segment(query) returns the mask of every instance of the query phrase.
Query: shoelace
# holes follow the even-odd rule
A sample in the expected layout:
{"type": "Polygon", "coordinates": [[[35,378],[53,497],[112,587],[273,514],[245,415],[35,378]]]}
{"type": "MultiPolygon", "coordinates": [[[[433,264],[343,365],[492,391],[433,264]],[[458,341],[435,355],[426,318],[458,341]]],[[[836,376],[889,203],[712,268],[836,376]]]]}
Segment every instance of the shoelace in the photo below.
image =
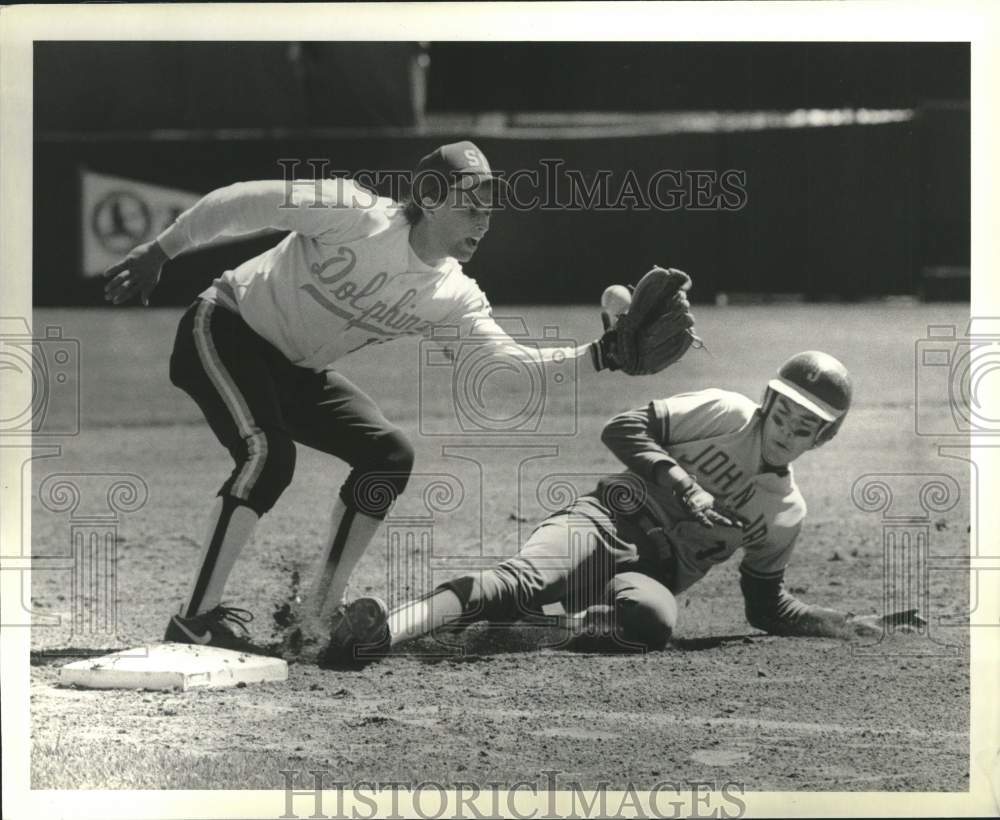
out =
{"type": "Polygon", "coordinates": [[[250,635],[246,625],[252,621],[254,617],[250,611],[242,608],[220,605],[211,610],[219,621],[227,622],[238,628],[245,635],[250,635]]]}

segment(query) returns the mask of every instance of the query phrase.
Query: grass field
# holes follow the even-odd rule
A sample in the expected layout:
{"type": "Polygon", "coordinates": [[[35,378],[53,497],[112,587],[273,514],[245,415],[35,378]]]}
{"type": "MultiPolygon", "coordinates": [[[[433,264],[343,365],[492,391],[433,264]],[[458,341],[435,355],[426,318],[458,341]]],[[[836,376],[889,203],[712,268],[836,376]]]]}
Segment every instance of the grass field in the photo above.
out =
{"type": "MultiPolygon", "coordinates": [[[[165,378],[178,310],[39,310],[34,317],[34,334],[53,324],[80,342],[80,435],[51,439],[61,453],[33,462],[33,555],[69,556],[71,528],[103,510],[116,474],[148,489],[148,502],[116,521],[112,631],[72,629],[72,571],[34,572],[31,604],[38,615],[62,615],[59,626],[34,626],[31,687],[33,788],[283,788],[282,769],[325,770],[333,780],[517,781],[550,769],[590,787],[600,781],[649,787],[657,781],[739,781],[749,790],[962,791],[968,784],[968,579],[963,571],[929,572],[929,635],[892,635],[859,653],[840,640],[769,638],[745,624],[734,558],[681,597],[676,645],[645,656],[593,656],[537,648],[542,632],[469,630],[459,655],[433,659],[421,647],[358,672],[331,673],[302,662],[292,665],[288,682],[230,690],[177,693],[77,691],[54,685],[66,653],[156,641],[188,585],[210,500],[231,466],[192,403],[165,378]],[[37,495],[64,473],[81,491],[76,513],[46,509],[37,495]]],[[[472,564],[511,554],[567,484],[583,490],[616,465],[597,440],[602,423],[615,412],[675,392],[720,385],[756,397],[779,362],[801,349],[822,348],[845,360],[855,375],[857,402],[840,436],[828,447],[807,455],[794,467],[810,513],[786,578],[802,599],[860,613],[882,612],[885,581],[882,513],[862,510],[852,500],[852,485],[863,475],[891,473],[894,513],[920,512],[919,487],[939,474],[960,488],[961,502],[930,513],[925,525],[934,559],[968,554],[968,465],[938,455],[939,440],[914,434],[914,349],[931,324],[966,324],[962,305],[785,305],[696,309],[706,346],[660,376],[630,379],[616,374],[584,377],[575,390],[552,384],[541,428],[505,435],[459,434],[446,371],[429,372],[421,344],[401,342],[369,350],[339,368],[370,394],[411,437],[417,450],[416,475],[389,524],[432,512],[433,550],[410,549],[407,566],[423,570],[389,574],[385,539],[373,546],[357,572],[353,591],[408,596],[472,564]]],[[[347,467],[301,447],[295,481],[261,526],[230,579],[227,598],[256,612],[252,634],[262,641],[275,637],[271,615],[309,565],[325,533],[327,512],[347,467]]],[[[587,341],[600,324],[590,309],[534,308],[495,312],[524,318],[533,335],[556,323],[562,338],[587,341]]],[[[66,422],[76,410],[68,404],[51,408],[50,423],[66,422]]],[[[499,374],[487,389],[517,386],[517,376],[499,374]]],[[[948,414],[943,391],[935,405],[948,414]]]]}

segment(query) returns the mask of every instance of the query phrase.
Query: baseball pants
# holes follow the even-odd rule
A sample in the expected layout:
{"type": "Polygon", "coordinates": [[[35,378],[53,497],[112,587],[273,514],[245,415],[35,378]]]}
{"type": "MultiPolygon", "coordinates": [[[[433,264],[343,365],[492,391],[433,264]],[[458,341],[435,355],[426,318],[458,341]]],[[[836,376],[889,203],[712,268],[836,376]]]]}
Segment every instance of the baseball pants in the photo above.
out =
{"type": "Polygon", "coordinates": [[[413,465],[413,449],[405,435],[385,418],[372,399],[344,377],[332,371],[317,372],[292,365],[282,353],[251,329],[237,313],[200,298],[186,311],[179,325],[170,364],[170,380],[193,397],[219,441],[227,448],[236,465],[219,491],[219,496],[247,506],[260,515],[270,510],[293,477],[297,442],[346,461],[353,468],[339,493],[346,507],[376,518],[384,517],[396,496],[404,490],[413,465]]]}
{"type": "Polygon", "coordinates": [[[543,605],[561,603],[567,612],[574,613],[599,604],[613,605],[618,629],[625,640],[653,650],[664,648],[676,623],[676,605],[669,587],[671,572],[669,558],[635,545],[632,531],[613,522],[609,514],[593,496],[583,496],[570,507],[549,517],[533,532],[518,554],[488,570],[447,581],[439,587],[453,591],[462,602],[464,624],[480,620],[508,623],[542,613],[543,605]]]}

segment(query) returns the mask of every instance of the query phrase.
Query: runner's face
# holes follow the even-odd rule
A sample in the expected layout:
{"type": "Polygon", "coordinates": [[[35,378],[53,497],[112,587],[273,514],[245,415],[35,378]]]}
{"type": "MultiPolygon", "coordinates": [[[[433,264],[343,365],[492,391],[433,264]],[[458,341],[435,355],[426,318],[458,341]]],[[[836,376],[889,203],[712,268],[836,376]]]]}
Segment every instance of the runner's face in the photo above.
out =
{"type": "Polygon", "coordinates": [[[787,465],[813,447],[823,422],[819,417],[783,396],[778,395],[764,421],[762,433],[762,457],[768,464],[778,467],[787,465]]]}
{"type": "Polygon", "coordinates": [[[472,191],[449,190],[449,195],[445,202],[429,211],[428,216],[439,245],[448,254],[462,263],[471,259],[489,228],[491,214],[488,186],[481,186],[472,191]]]}

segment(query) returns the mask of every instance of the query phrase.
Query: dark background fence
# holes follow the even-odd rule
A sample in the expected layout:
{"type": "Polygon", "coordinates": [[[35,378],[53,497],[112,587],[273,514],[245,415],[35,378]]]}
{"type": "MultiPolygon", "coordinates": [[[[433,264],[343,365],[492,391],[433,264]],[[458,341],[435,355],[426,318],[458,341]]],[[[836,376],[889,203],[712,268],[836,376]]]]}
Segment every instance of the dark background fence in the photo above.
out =
{"type": "MultiPolygon", "coordinates": [[[[654,262],[681,267],[696,275],[696,299],[712,299],[718,292],[793,293],[819,299],[919,293],[930,270],[969,267],[969,181],[968,46],[961,44],[290,44],[58,44],[36,45],[36,92],[34,293],[36,304],[90,304],[100,302],[100,283],[80,277],[78,172],[82,168],[202,193],[241,179],[281,178],[280,158],[328,158],[331,170],[407,169],[440,142],[473,137],[498,170],[539,169],[543,160],[559,160],[588,178],[605,169],[613,191],[631,170],[642,185],[658,171],[737,170],[745,174],[746,203],[739,209],[504,209],[495,216],[491,233],[466,271],[486,284],[494,302],[591,302],[609,281],[632,280],[654,262]],[[427,118],[479,105],[479,111],[727,109],[766,110],[799,107],[916,107],[911,119],[883,124],[603,136],[537,130],[526,136],[430,123],[427,118]],[[222,127],[261,129],[252,133],[227,133],[222,127]],[[368,128],[346,133],[341,126],[364,123],[368,128]]],[[[219,272],[273,243],[273,239],[222,247],[175,260],[156,295],[158,304],[185,304],[219,272]]],[[[967,278],[952,295],[968,296],[967,278]]]]}

